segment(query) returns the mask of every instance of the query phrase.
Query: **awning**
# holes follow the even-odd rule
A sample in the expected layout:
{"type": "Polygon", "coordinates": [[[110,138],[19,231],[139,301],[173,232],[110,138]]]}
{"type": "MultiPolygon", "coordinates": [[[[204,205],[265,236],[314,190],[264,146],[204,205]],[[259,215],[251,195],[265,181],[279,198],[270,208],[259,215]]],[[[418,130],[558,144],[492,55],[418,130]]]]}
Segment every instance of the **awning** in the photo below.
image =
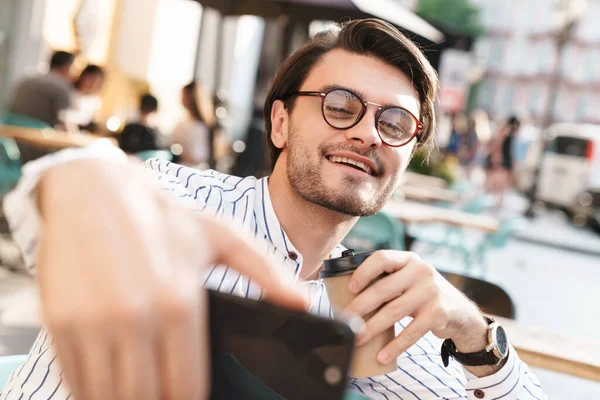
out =
{"type": "Polygon", "coordinates": [[[405,7],[399,4],[394,0],[195,0],[205,6],[216,9],[223,15],[255,15],[267,18],[271,18],[284,15],[297,20],[309,21],[318,19],[339,21],[347,17],[352,19],[374,17],[382,19],[433,42],[438,43],[444,40],[443,33],[405,7]]]}

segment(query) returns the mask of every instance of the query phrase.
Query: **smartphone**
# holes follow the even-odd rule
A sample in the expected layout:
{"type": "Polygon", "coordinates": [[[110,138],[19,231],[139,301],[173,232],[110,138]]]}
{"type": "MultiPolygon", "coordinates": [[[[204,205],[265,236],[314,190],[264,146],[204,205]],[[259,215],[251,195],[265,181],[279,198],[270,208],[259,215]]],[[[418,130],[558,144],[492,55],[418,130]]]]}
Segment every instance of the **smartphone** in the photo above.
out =
{"type": "Polygon", "coordinates": [[[211,400],[304,400],[309,398],[339,400],[344,398],[355,335],[349,325],[340,321],[319,317],[303,312],[289,310],[266,303],[242,298],[209,290],[212,375],[211,400]]]}

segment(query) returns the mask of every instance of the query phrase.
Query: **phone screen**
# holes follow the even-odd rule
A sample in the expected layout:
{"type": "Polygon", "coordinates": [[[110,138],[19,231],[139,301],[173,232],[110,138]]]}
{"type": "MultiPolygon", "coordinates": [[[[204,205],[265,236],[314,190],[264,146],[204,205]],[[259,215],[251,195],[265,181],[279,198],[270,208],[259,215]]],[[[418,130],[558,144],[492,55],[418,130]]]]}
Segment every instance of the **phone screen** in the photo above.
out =
{"type": "Polygon", "coordinates": [[[339,321],[323,318],[300,312],[279,308],[269,304],[241,298],[209,290],[212,363],[212,385],[211,400],[239,399],[258,400],[290,400],[314,398],[333,400],[343,399],[354,341],[354,334],[349,326],[339,321]]]}

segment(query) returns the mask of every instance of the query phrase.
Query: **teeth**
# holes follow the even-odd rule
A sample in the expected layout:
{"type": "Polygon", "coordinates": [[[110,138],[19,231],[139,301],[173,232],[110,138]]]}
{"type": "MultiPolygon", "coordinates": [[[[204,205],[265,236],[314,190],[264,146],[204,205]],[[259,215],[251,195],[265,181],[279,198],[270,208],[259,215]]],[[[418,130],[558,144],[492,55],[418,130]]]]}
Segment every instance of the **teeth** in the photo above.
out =
{"type": "Polygon", "coordinates": [[[353,160],[346,157],[334,156],[329,157],[329,158],[332,162],[337,163],[344,163],[354,165],[358,167],[364,171],[369,174],[371,174],[371,169],[369,166],[362,162],[353,160]]]}

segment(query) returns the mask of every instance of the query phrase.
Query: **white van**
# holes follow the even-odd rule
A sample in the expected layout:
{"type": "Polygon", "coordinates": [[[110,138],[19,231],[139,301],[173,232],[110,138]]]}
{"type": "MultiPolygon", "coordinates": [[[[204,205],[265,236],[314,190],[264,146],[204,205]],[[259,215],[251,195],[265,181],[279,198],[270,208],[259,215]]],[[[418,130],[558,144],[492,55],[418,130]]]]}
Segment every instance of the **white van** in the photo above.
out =
{"type": "Polygon", "coordinates": [[[546,136],[551,140],[542,161],[539,173],[536,200],[547,204],[565,209],[572,213],[575,224],[585,224],[588,219],[595,219],[600,223],[600,126],[585,124],[556,124],[547,129],[546,136]]]}

